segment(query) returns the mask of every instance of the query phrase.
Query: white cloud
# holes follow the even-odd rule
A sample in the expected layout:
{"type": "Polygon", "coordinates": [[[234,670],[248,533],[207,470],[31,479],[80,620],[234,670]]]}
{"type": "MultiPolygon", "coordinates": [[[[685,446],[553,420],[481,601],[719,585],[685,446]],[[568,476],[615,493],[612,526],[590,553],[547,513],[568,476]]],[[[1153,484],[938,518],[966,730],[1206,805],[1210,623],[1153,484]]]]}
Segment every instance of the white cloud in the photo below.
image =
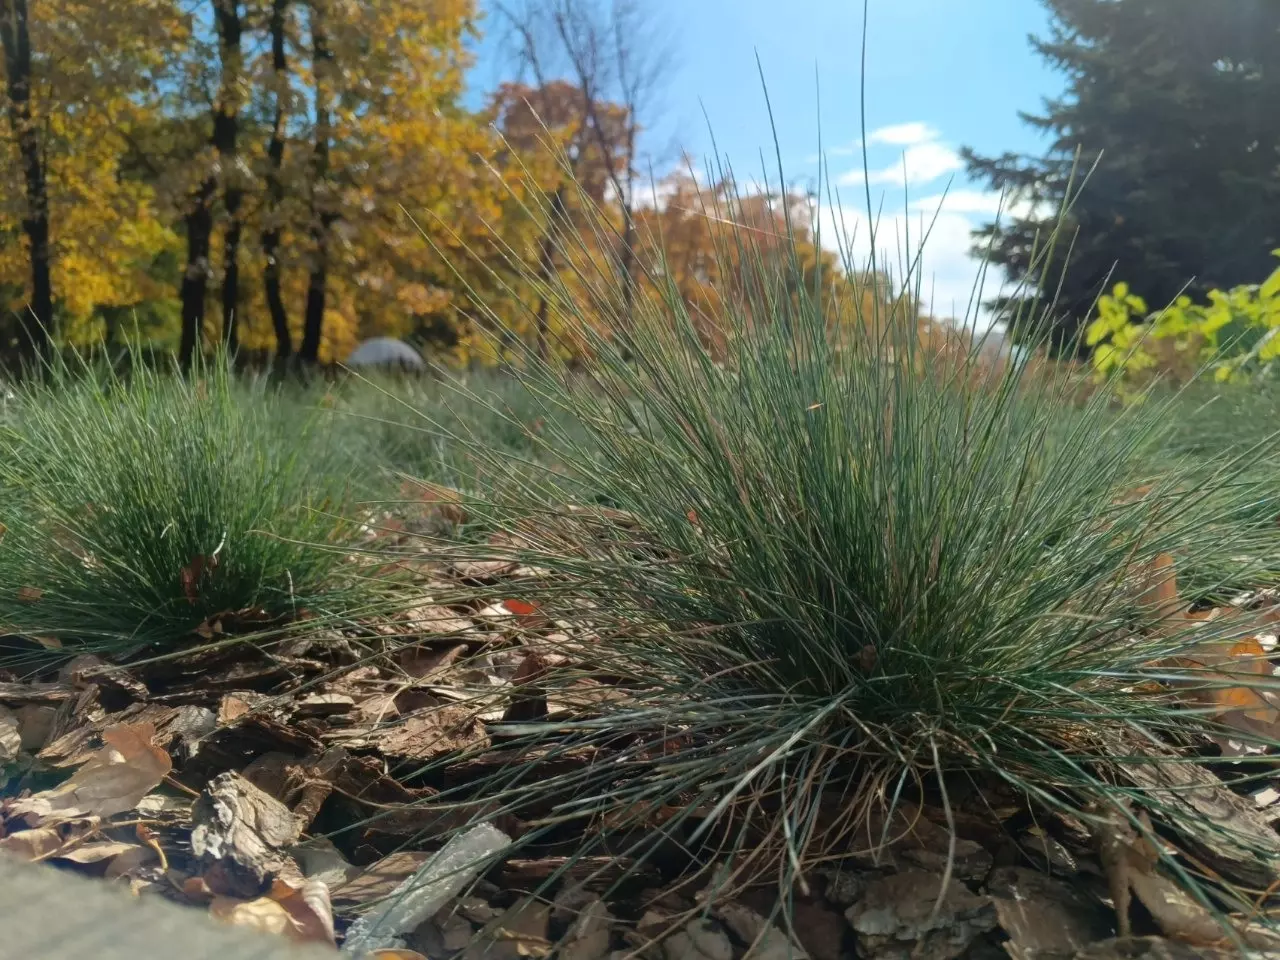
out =
{"type": "MultiPolygon", "coordinates": [[[[876,145],[910,146],[938,139],[938,131],[926,123],[918,121],[912,121],[878,128],[867,135],[866,143],[876,145]]],[[[818,163],[823,156],[830,157],[854,156],[860,152],[864,141],[860,138],[848,144],[825,149],[823,155],[813,154],[806,158],[806,163],[818,163]]]]}
{"type": "Polygon", "coordinates": [[[959,320],[986,330],[993,320],[979,304],[996,296],[1002,281],[1001,271],[994,267],[984,273],[981,261],[972,255],[974,219],[964,213],[948,211],[901,211],[883,214],[874,221],[862,210],[825,208],[819,212],[823,246],[845,253],[855,269],[870,266],[872,229],[875,233],[876,268],[891,275],[896,287],[902,284],[905,276],[914,289],[918,278],[925,311],[933,316],[959,320]],[[981,278],[981,289],[974,288],[981,278]]]}
{"type": "Polygon", "coordinates": [[[938,131],[926,123],[917,121],[886,126],[879,128],[868,135],[866,140],[871,144],[881,144],[903,146],[910,146],[936,140],[938,136],[938,131]]]}
{"type": "Polygon", "coordinates": [[[999,215],[1003,221],[1031,216],[1050,216],[1052,211],[1043,206],[1037,207],[1028,200],[997,193],[966,189],[959,189],[920,198],[910,202],[911,209],[930,214],[939,210],[950,213],[978,215],[988,219],[999,215]]]}
{"type": "Polygon", "coordinates": [[[938,210],[959,214],[974,214],[994,217],[1001,209],[1001,196],[996,193],[964,189],[949,191],[945,194],[935,194],[911,201],[911,209],[924,212],[928,214],[938,210]]]}
{"type": "Polygon", "coordinates": [[[932,141],[909,146],[900,161],[869,173],[856,169],[841,175],[837,180],[838,184],[850,186],[862,184],[866,180],[873,184],[905,185],[930,183],[946,175],[963,169],[963,160],[955,150],[941,143],[932,141]]]}

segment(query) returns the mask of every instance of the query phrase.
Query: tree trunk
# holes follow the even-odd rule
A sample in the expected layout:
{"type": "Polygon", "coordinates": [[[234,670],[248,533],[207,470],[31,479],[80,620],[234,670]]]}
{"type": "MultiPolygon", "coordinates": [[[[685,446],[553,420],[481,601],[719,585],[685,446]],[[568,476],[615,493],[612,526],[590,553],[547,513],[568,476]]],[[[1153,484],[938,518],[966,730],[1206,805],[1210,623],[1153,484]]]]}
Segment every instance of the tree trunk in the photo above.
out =
{"type": "Polygon", "coordinates": [[[304,363],[316,365],[322,337],[326,295],[330,228],[337,219],[331,208],[332,200],[328,181],[331,128],[330,105],[333,54],[328,45],[321,0],[311,0],[311,29],[313,64],[315,79],[315,136],[312,160],[311,209],[311,235],[313,248],[304,318],[303,336],[298,357],[304,363]]]}
{"type": "Polygon", "coordinates": [[[238,347],[237,317],[239,272],[238,256],[242,233],[240,213],[244,193],[238,166],[238,111],[242,56],[241,45],[242,25],[238,0],[213,0],[218,35],[221,66],[221,90],[214,114],[213,144],[218,154],[223,183],[223,201],[229,220],[224,241],[224,273],[222,291],[222,337],[227,350],[233,354],[238,347]]]}
{"type": "Polygon", "coordinates": [[[53,320],[47,184],[36,130],[32,122],[31,101],[31,57],[27,0],[0,0],[0,32],[5,55],[9,122],[19,149],[25,182],[26,206],[23,229],[28,241],[32,287],[30,310],[19,314],[18,358],[21,363],[29,363],[43,356],[48,346],[53,320]]]}
{"type": "Polygon", "coordinates": [[[560,185],[552,195],[548,215],[548,222],[540,239],[539,247],[538,278],[542,288],[536,313],[535,346],[537,357],[544,362],[549,358],[549,324],[548,319],[549,307],[548,294],[555,269],[555,250],[554,233],[558,220],[565,214],[565,188],[560,185]]]}
{"type": "Polygon", "coordinates": [[[290,0],[272,0],[270,27],[275,104],[271,138],[267,149],[268,167],[266,182],[267,205],[266,216],[267,226],[262,235],[264,258],[264,288],[276,341],[276,364],[282,368],[292,354],[292,343],[287,314],[282,294],[279,255],[281,232],[280,220],[284,191],[281,173],[285,148],[284,129],[288,77],[285,40],[285,21],[290,0]]]}
{"type": "Polygon", "coordinates": [[[184,218],[187,236],[187,262],[180,293],[182,312],[180,363],[183,370],[190,370],[202,340],[209,272],[210,247],[213,222],[212,205],[216,191],[216,179],[207,176],[197,189],[193,197],[193,205],[184,218]]]}
{"type": "Polygon", "coordinates": [[[625,333],[630,334],[634,323],[633,315],[635,298],[636,231],[634,217],[634,199],[636,127],[629,115],[626,146],[626,170],[625,175],[626,195],[620,199],[624,219],[620,271],[623,285],[625,333]]]}

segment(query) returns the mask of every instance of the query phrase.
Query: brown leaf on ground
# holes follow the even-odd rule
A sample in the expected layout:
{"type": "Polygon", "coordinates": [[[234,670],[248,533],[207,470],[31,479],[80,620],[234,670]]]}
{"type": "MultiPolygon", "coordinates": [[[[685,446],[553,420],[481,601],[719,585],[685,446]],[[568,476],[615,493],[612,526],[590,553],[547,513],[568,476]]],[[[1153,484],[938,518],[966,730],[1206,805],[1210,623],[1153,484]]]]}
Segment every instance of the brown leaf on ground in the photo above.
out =
{"type": "Polygon", "coordinates": [[[518,565],[515,560],[489,559],[467,560],[455,560],[451,565],[452,572],[461,580],[479,583],[493,583],[514,572],[518,565]]]}
{"type": "Polygon", "coordinates": [[[103,874],[103,879],[112,880],[124,877],[132,877],[142,868],[158,860],[158,847],[146,846],[134,846],[132,850],[123,852],[111,860],[103,874]]]}
{"type": "Polygon", "coordinates": [[[49,705],[37,704],[26,704],[15,711],[18,722],[18,729],[22,750],[34,753],[42,750],[48,743],[55,726],[58,708],[49,705]]]}
{"type": "Polygon", "coordinates": [[[71,851],[84,842],[98,830],[99,822],[96,817],[83,820],[72,820],[15,831],[0,839],[0,851],[24,861],[31,862],[47,860],[71,851]]]}
{"type": "Polygon", "coordinates": [[[545,958],[551,953],[552,947],[548,937],[551,906],[532,900],[523,900],[490,922],[478,935],[475,942],[464,951],[460,960],[521,960],[525,958],[545,958]]]}
{"type": "Polygon", "coordinates": [[[1254,636],[1239,639],[1200,645],[1186,656],[1188,662],[1205,670],[1193,677],[1207,687],[1194,691],[1193,699],[1217,710],[1221,721],[1242,732],[1274,737],[1280,730],[1280,710],[1261,692],[1268,689],[1277,690],[1267,652],[1254,636]]]}
{"type": "Polygon", "coordinates": [[[217,568],[219,560],[216,552],[212,556],[197,555],[192,558],[188,565],[182,568],[180,572],[180,580],[184,595],[190,604],[196,604],[199,599],[199,590],[202,579],[217,568]]]}
{"type": "Polygon", "coordinates": [[[156,703],[134,702],[124,709],[108,714],[96,702],[98,688],[93,684],[84,691],[90,696],[93,705],[84,711],[58,717],[51,732],[53,738],[38,752],[38,758],[48,765],[58,767],[77,767],[94,758],[100,751],[105,731],[112,726],[150,725],[156,732],[150,743],[158,749],[163,749],[169,737],[163,732],[175,714],[175,708],[156,703]]]}
{"type": "Polygon", "coordinates": [[[418,479],[410,479],[402,483],[399,494],[407,500],[416,501],[426,507],[429,513],[451,524],[460,525],[466,523],[468,515],[464,505],[464,495],[456,489],[418,479]]]}
{"type": "Polygon", "coordinates": [[[70,819],[89,816],[108,817],[131,810],[170,773],[172,765],[168,754],[152,744],[156,729],[149,723],[109,726],[103,733],[104,747],[60,786],[14,802],[10,808],[14,814],[42,820],[47,818],[70,819]]]}
{"type": "Polygon", "coordinates": [[[44,593],[43,589],[32,586],[22,586],[17,592],[17,599],[22,602],[27,603],[34,603],[40,600],[44,593]]]}
{"type": "Polygon", "coordinates": [[[81,864],[89,864],[112,860],[125,854],[130,854],[143,848],[137,844],[124,841],[102,840],[83,844],[69,851],[56,854],[56,859],[65,860],[81,864]]]}
{"type": "Polygon", "coordinates": [[[407,647],[400,651],[397,660],[407,675],[416,679],[425,679],[441,673],[455,663],[467,649],[467,644],[457,644],[444,648],[415,645],[407,647]]]}
{"type": "Polygon", "coordinates": [[[225,726],[252,712],[252,707],[249,701],[235,694],[224,694],[220,701],[217,713],[217,722],[219,726],[225,726]]]}
{"type": "Polygon", "coordinates": [[[250,900],[239,900],[228,897],[214,897],[209,906],[210,915],[230,924],[286,937],[297,943],[334,943],[333,919],[327,886],[321,881],[306,881],[297,886],[277,878],[265,896],[250,900]]]}
{"type": "Polygon", "coordinates": [[[429,603],[411,609],[391,625],[399,633],[417,635],[446,637],[454,635],[474,632],[474,626],[471,620],[442,605],[429,603]]]}
{"type": "Polygon", "coordinates": [[[192,808],[193,829],[191,835],[192,850],[205,866],[204,877],[210,889],[217,894],[242,899],[256,896],[267,878],[278,871],[284,864],[283,849],[297,840],[300,834],[299,821],[286,806],[238,774],[227,772],[210,781],[192,808]]]}
{"type": "Polygon", "coordinates": [[[1117,738],[1104,744],[1110,756],[1120,758],[1151,758],[1147,760],[1129,759],[1114,765],[1115,773],[1142,791],[1157,795],[1170,811],[1165,822],[1176,829],[1184,825],[1205,824],[1204,829],[1179,829],[1179,839],[1200,862],[1235,882],[1262,890],[1280,880],[1280,837],[1251,801],[1232,792],[1214,772],[1186,760],[1174,751],[1145,739],[1133,743],[1117,738]]]}
{"type": "Polygon", "coordinates": [[[1153,830],[1144,812],[1137,816],[1141,832],[1123,808],[1098,809],[1092,826],[1110,889],[1120,935],[1124,937],[1131,934],[1129,908],[1135,896],[1154,920],[1163,934],[1181,941],[1212,947],[1228,939],[1232,927],[1247,943],[1259,948],[1274,948],[1280,944],[1280,936],[1217,916],[1182,887],[1158,871],[1160,855],[1150,839],[1153,830]]]}
{"type": "Polygon", "coordinates": [[[346,751],[340,748],[332,748],[317,758],[302,758],[276,751],[269,752],[254,759],[241,773],[244,778],[288,807],[297,819],[299,831],[306,831],[333,790],[333,778],[346,757],[346,751]]]}
{"type": "Polygon", "coordinates": [[[1243,606],[1218,607],[1205,611],[1192,611],[1180,597],[1172,556],[1161,553],[1140,578],[1146,588],[1137,600],[1164,623],[1164,629],[1172,635],[1201,623],[1220,636],[1194,644],[1167,666],[1185,670],[1185,685],[1192,687],[1187,696],[1198,706],[1213,708],[1222,722],[1248,734],[1274,737],[1280,730],[1280,698],[1274,682],[1268,652],[1253,634],[1276,622],[1275,608],[1248,609],[1243,606]],[[1219,638],[1228,624],[1234,636],[1219,638]]]}
{"type": "Polygon", "coordinates": [[[545,719],[549,712],[546,686],[543,681],[552,663],[549,655],[534,651],[525,656],[518,666],[512,679],[511,699],[502,717],[503,722],[513,723],[532,722],[545,719]]]}
{"type": "Polygon", "coordinates": [[[1138,575],[1137,580],[1141,590],[1136,599],[1138,605],[1148,611],[1153,617],[1161,619],[1170,618],[1177,620],[1185,613],[1186,607],[1180,598],[1177,585],[1174,558],[1168,554],[1160,554],[1138,575]]]}

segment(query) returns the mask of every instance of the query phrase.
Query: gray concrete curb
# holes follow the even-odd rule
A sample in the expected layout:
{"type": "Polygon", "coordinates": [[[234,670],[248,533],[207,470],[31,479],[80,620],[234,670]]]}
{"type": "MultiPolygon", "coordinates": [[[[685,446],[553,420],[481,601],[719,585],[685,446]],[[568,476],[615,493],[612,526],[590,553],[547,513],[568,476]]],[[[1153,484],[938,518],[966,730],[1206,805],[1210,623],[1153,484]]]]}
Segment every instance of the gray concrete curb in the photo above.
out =
{"type": "Polygon", "coordinates": [[[163,901],[158,897],[131,897],[127,891],[43,865],[29,865],[0,854],[0,960],[325,960],[337,960],[337,951],[295,945],[284,939],[221,925],[198,910],[163,901]]]}

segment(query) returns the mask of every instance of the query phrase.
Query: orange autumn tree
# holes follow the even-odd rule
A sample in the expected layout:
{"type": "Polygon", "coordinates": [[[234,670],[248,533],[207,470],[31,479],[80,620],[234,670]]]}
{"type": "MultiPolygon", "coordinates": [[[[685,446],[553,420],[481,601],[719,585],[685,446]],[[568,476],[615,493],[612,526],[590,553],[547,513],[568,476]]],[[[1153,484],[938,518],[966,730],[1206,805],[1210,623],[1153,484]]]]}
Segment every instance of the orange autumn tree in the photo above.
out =
{"type": "Polygon", "coordinates": [[[676,290],[685,303],[705,343],[718,352],[723,346],[724,329],[720,319],[728,297],[749,322],[771,322],[772,317],[751,315],[779,297],[820,296],[832,326],[856,323],[867,325],[891,317],[915,324],[919,315],[915,304],[905,293],[894,293],[888,276],[867,271],[850,273],[837,254],[820,245],[813,220],[814,208],[811,199],[795,191],[742,190],[729,176],[707,184],[688,171],[687,167],[653,186],[650,203],[642,205],[637,215],[642,262],[648,276],[658,282],[648,284],[648,295],[661,294],[663,285],[676,290]],[[745,257],[767,262],[784,257],[790,268],[776,272],[779,289],[762,289],[771,270],[743,269],[745,257]]]}
{"type": "Polygon", "coordinates": [[[621,234],[622,219],[612,187],[626,174],[625,144],[631,121],[624,107],[610,102],[596,102],[585,110],[581,88],[565,80],[552,80],[535,86],[519,83],[503,83],[493,95],[490,109],[505,146],[503,157],[504,178],[509,191],[506,221],[511,253],[526,266],[517,285],[529,310],[510,315],[506,334],[545,357],[554,351],[570,360],[581,346],[568,341],[555,316],[547,288],[553,281],[580,286],[593,277],[607,284],[621,234]]]}

